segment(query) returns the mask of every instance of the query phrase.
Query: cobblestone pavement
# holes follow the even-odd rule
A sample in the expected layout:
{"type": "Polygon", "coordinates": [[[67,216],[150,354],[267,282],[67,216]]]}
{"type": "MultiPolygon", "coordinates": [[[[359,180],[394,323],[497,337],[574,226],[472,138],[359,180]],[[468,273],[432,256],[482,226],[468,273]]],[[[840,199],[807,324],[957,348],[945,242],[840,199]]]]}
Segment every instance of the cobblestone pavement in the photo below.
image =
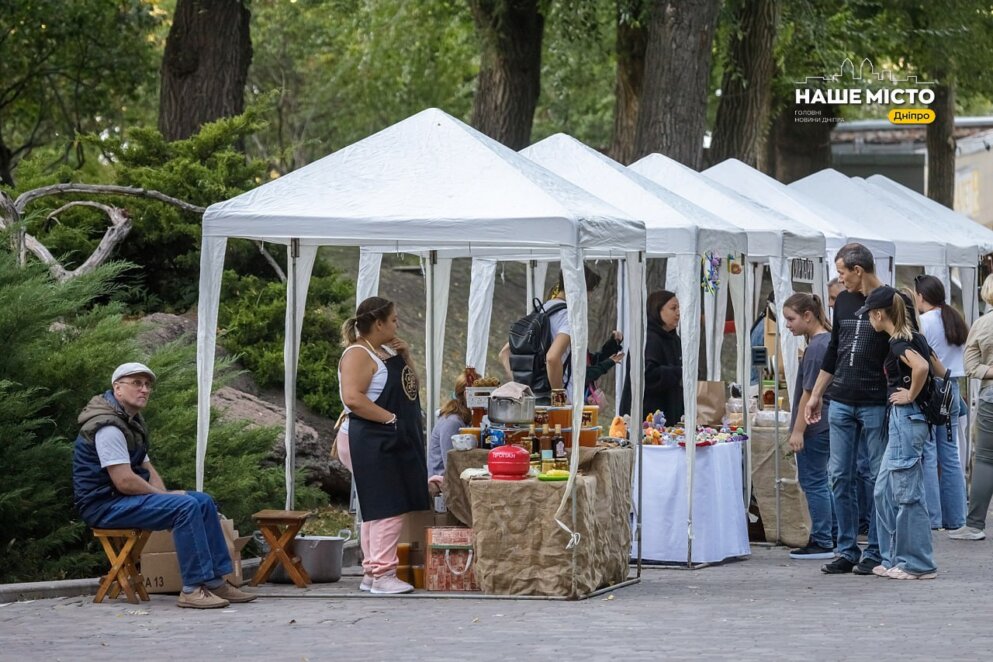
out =
{"type": "MultiPolygon", "coordinates": [[[[136,606],[124,602],[93,604],[89,598],[54,599],[0,605],[0,660],[72,660],[101,658],[322,660],[345,657],[359,660],[574,659],[703,659],[898,660],[993,660],[993,542],[950,541],[940,532],[935,537],[939,577],[932,581],[901,581],[871,577],[822,575],[817,561],[790,561],[785,550],[755,547],[751,559],[697,570],[645,569],[642,583],[581,602],[324,597],[287,599],[272,596],[298,594],[293,587],[262,587],[267,596],[227,610],[200,611],[177,609],[173,596],[154,596],[151,602],[136,606]]],[[[356,577],[345,577],[334,589],[356,595],[356,577]]]]}

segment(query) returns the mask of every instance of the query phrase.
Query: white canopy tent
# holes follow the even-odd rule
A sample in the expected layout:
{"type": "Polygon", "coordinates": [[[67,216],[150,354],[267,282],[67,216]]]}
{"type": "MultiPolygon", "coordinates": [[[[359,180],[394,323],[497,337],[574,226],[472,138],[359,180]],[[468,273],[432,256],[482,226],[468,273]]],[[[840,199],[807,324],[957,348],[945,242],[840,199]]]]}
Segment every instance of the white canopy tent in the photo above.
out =
{"type": "MultiPolygon", "coordinates": [[[[943,234],[947,231],[953,231],[960,237],[976,246],[979,257],[993,253],[993,231],[950,209],[884,176],[874,175],[866,179],[866,183],[885,192],[888,200],[897,205],[908,205],[922,215],[932,220],[932,226],[943,234]]],[[[960,269],[964,313],[968,324],[978,319],[979,311],[977,296],[977,269],[960,269]]],[[[951,297],[951,289],[947,295],[951,297]]]]}
{"type": "MultiPolygon", "coordinates": [[[[197,356],[198,385],[197,488],[201,490],[210,419],[210,396],[214,368],[217,316],[224,256],[228,238],[242,237],[284,244],[288,247],[288,298],[284,352],[285,366],[287,507],[292,508],[295,440],[295,386],[301,324],[310,274],[319,245],[389,245],[395,250],[427,254],[427,365],[429,404],[432,383],[436,384],[439,367],[431,347],[435,334],[436,257],[472,256],[474,249],[507,249],[557,255],[561,260],[573,334],[573,401],[582,400],[587,339],[584,255],[591,247],[607,247],[628,259],[628,285],[635,296],[643,296],[644,226],[438,109],[428,109],[287,175],[207,209],[203,221],[197,356]]],[[[555,519],[571,534],[560,519],[573,489],[579,454],[577,435],[573,437],[571,476],[555,519]]],[[[641,429],[631,426],[632,442],[639,443],[641,429]]],[[[571,425],[579,429],[581,410],[577,407],[571,425]]],[[[633,392],[641,394],[641,376],[633,379],[633,392]]],[[[632,329],[636,336],[643,326],[640,321],[632,329]]]]}
{"type": "MultiPolygon", "coordinates": [[[[700,255],[709,250],[721,255],[741,255],[746,247],[744,233],[714,215],[565,134],[556,134],[521,151],[523,155],[645,223],[647,236],[647,257],[671,257],[667,265],[667,279],[685,310],[698,310],[700,305],[700,255]]],[[[696,315],[684,314],[680,321],[680,336],[683,353],[684,410],[687,422],[696,420],[696,399],[695,386],[697,377],[700,331],[696,315]]],[[[621,298],[617,304],[629,319],[637,310],[643,319],[646,304],[644,298],[625,301],[621,298]]],[[[692,496],[693,486],[695,445],[689,444],[687,448],[688,493],[692,496]]],[[[692,499],[688,497],[688,561],[692,561],[693,524],[692,499]]],[[[644,363],[631,356],[632,377],[644,363]]],[[[628,334],[635,320],[630,319],[621,330],[628,334]]],[[[713,347],[713,333],[708,329],[708,347],[713,347]]],[[[632,421],[636,426],[639,419],[632,410],[632,421]]],[[[624,372],[617,372],[619,384],[624,372]]]]}
{"type": "MultiPolygon", "coordinates": [[[[746,340],[753,318],[754,288],[745,286],[748,272],[752,270],[752,283],[756,281],[757,266],[768,262],[778,306],[793,293],[791,273],[792,259],[799,258],[821,261],[825,252],[825,239],[823,234],[749,200],[709,176],[707,171],[698,173],[674,160],[659,154],[652,154],[631,165],[631,169],[672,190],[678,190],[682,196],[745,231],[748,240],[747,259],[754,267],[744,270],[740,278],[728,277],[729,288],[737,300],[744,300],[744,305],[734,306],[736,328],[741,330],[739,337],[738,368],[742,376],[750,375],[752,353],[746,350],[746,340]]],[[[785,331],[783,316],[779,315],[783,348],[784,366],[788,388],[792,390],[798,368],[797,355],[799,346],[791,334],[785,331]]],[[[723,321],[726,310],[723,306],[717,310],[717,320],[723,321]]]]}
{"type": "Polygon", "coordinates": [[[844,243],[857,242],[867,246],[876,258],[882,281],[892,284],[895,249],[894,243],[858,222],[785,185],[754,168],[736,159],[729,159],[707,170],[708,176],[759,203],[823,232],[826,239],[826,278],[834,272],[834,257],[844,243]]]}

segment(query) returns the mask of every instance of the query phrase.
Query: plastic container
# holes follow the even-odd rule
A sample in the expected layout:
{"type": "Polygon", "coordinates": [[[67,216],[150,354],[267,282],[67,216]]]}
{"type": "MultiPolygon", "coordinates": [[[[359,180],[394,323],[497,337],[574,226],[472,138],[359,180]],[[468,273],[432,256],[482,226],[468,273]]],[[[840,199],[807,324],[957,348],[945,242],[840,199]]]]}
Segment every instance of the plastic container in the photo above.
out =
{"type": "MultiPolygon", "coordinates": [[[[297,536],[294,541],[293,551],[295,555],[299,557],[303,566],[313,583],[330,583],[339,581],[341,575],[344,543],[351,538],[351,531],[345,529],[338,532],[340,536],[297,536]]],[[[279,563],[270,575],[270,580],[277,583],[291,583],[292,581],[279,563]]]]}

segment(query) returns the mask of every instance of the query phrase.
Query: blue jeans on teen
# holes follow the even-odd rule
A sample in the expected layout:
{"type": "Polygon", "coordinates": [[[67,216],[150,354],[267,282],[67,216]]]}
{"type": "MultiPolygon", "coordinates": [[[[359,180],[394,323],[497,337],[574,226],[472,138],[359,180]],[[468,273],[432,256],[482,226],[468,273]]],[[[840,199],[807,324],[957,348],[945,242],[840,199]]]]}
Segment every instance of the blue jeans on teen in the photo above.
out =
{"type": "Polygon", "coordinates": [[[928,425],[918,405],[892,406],[889,418],[889,440],[877,477],[874,491],[881,563],[888,568],[898,566],[909,573],[918,575],[935,571],[929,518],[924,498],[923,450],[928,434],[928,425]]]}
{"type": "Polygon", "coordinates": [[[122,496],[92,506],[80,515],[93,528],[137,528],[155,530],[172,529],[183,585],[192,588],[224,576],[232,571],[232,564],[214,501],[208,494],[188,490],[185,494],[151,494],[122,496]]]}
{"type": "Polygon", "coordinates": [[[867,447],[866,443],[860,443],[858,448],[857,463],[857,471],[858,479],[855,483],[855,489],[859,513],[858,522],[858,531],[868,530],[873,510],[873,489],[875,474],[871,471],[867,447]]]}
{"type": "Polygon", "coordinates": [[[811,520],[811,531],[810,538],[813,543],[822,548],[833,549],[837,526],[834,514],[833,496],[830,488],[827,471],[830,454],[830,431],[826,429],[811,436],[804,435],[804,449],[795,454],[800,485],[805,495],[811,520]]]}
{"type": "Polygon", "coordinates": [[[838,525],[838,539],[835,551],[850,562],[857,563],[863,558],[878,562],[880,558],[875,519],[870,511],[868,545],[862,553],[857,542],[859,512],[856,493],[856,483],[859,479],[857,468],[859,444],[866,444],[870,471],[872,478],[877,474],[886,446],[885,405],[852,405],[832,400],[829,411],[830,437],[830,458],[828,468],[838,525]]]}
{"type": "Polygon", "coordinates": [[[924,480],[926,503],[930,519],[930,528],[935,529],[939,528],[956,529],[965,525],[967,504],[965,478],[959,456],[958,441],[958,421],[961,411],[961,399],[957,380],[952,381],[952,409],[951,414],[952,436],[949,440],[947,425],[933,426],[931,434],[925,443],[923,457],[924,480]]]}

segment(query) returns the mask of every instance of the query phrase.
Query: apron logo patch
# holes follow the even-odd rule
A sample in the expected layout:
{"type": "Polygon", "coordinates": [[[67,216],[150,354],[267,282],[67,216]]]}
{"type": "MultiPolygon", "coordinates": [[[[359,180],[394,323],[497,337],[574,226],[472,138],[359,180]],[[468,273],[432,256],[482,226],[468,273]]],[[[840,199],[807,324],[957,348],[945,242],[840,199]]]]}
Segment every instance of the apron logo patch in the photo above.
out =
{"type": "Polygon", "coordinates": [[[407,398],[412,401],[416,400],[418,393],[418,387],[416,374],[414,372],[408,365],[404,365],[401,376],[402,387],[407,398]]]}

